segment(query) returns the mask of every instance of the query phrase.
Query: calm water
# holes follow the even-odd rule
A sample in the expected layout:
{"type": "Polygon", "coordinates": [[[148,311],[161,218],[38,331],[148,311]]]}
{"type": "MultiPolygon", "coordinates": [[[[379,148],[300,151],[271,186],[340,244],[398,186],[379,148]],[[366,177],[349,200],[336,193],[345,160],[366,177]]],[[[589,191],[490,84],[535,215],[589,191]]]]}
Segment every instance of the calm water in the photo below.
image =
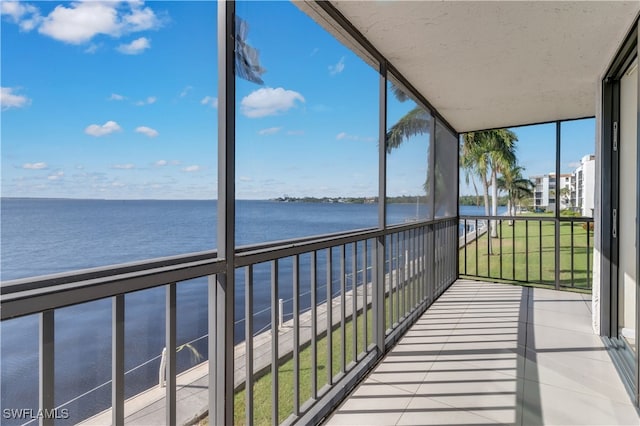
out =
{"type": "MultiPolygon", "coordinates": [[[[2,199],[0,272],[2,281],[26,277],[212,249],[216,247],[216,201],[142,201],[2,199]]],[[[70,424],[110,406],[111,332],[111,301],[103,300],[56,310],[56,405],[64,403],[85,392],[89,393],[64,407],[71,413],[70,424]]],[[[241,245],[371,227],[377,225],[377,205],[292,203],[264,201],[237,201],[237,244],[241,245]]],[[[126,295],[125,358],[127,398],[157,383],[160,354],[164,345],[164,290],[159,288],[126,295]]],[[[37,408],[38,370],[38,318],[32,316],[3,322],[1,326],[1,380],[3,408],[37,408]]],[[[206,279],[198,279],[178,285],[178,344],[193,341],[192,346],[203,358],[207,357],[206,338],[201,338],[207,333],[206,279]]],[[[268,326],[270,318],[269,297],[270,265],[256,265],[255,270],[255,330],[268,326]]],[[[389,223],[401,223],[426,213],[423,206],[393,204],[388,207],[389,223]]],[[[291,312],[291,259],[280,263],[281,298],[285,299],[285,312],[291,312]]],[[[244,299],[242,275],[239,270],[236,309],[236,341],[241,340],[244,325],[242,316],[244,299]]],[[[301,267],[301,306],[309,306],[309,269],[303,255],[301,267]]],[[[178,353],[178,371],[185,370],[197,362],[192,351],[185,349],[178,353]]],[[[483,209],[463,206],[460,214],[482,214],[483,209]]],[[[320,295],[326,295],[326,283],[319,279],[320,295]]],[[[319,254],[319,268],[326,262],[326,255],[319,254]]]]}

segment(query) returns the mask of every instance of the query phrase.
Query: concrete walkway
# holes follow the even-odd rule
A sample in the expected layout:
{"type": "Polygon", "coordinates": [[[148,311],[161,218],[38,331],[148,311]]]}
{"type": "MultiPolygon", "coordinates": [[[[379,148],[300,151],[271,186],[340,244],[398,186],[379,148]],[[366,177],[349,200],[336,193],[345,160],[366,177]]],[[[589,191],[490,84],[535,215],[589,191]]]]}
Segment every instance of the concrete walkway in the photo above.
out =
{"type": "Polygon", "coordinates": [[[342,405],[328,421],[328,425],[480,425],[497,424],[526,425],[640,425],[640,420],[601,340],[591,329],[591,295],[464,280],[460,280],[453,285],[414,325],[376,368],[342,405]]]}

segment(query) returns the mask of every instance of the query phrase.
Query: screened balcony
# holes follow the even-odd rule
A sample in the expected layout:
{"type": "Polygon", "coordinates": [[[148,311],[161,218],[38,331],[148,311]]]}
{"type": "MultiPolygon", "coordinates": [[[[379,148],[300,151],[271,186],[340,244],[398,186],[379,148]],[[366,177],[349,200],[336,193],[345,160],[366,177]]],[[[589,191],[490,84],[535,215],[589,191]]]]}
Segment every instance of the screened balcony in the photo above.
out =
{"type": "MultiPolygon", "coordinates": [[[[630,322],[608,323],[630,299],[616,299],[617,279],[609,231],[619,223],[607,206],[618,190],[611,178],[613,133],[607,133],[612,103],[622,93],[601,88],[611,64],[627,73],[637,35],[638,2],[488,3],[460,2],[334,2],[222,2],[217,5],[217,72],[216,204],[210,204],[216,240],[204,250],[12,280],[2,282],[2,326],[14,337],[22,332],[18,321],[31,323],[31,348],[22,370],[38,377],[29,391],[16,397],[3,382],[2,395],[6,424],[420,424],[638,424],[638,359],[629,343],[639,328],[630,322]],[[460,214],[461,144],[463,133],[549,122],[555,137],[543,147],[555,161],[555,176],[561,175],[563,123],[594,116],[598,174],[594,217],[561,217],[558,209],[546,217],[466,215],[460,214]],[[346,85],[321,88],[340,100],[359,99],[372,137],[335,130],[330,139],[370,145],[344,156],[333,144],[307,146],[307,151],[285,145],[258,159],[253,137],[285,132],[281,127],[245,128],[236,122],[240,115],[260,119],[265,110],[255,98],[270,88],[252,89],[264,71],[252,48],[262,34],[278,30],[298,31],[299,39],[290,35],[271,51],[288,50],[308,34],[322,34],[348,53],[324,71],[331,78],[353,64],[361,73],[346,85]],[[341,180],[362,178],[350,165],[365,164],[364,174],[375,182],[374,191],[359,198],[372,208],[336,232],[297,232],[305,213],[298,213],[282,225],[296,237],[245,244],[242,238],[254,231],[238,220],[243,213],[257,221],[265,211],[247,211],[238,194],[253,190],[245,171],[265,164],[269,183],[276,185],[275,171],[289,166],[303,169],[295,178],[334,173],[341,180]],[[67,374],[68,361],[87,362],[82,339],[108,341],[85,376],[67,374]],[[393,199],[403,197],[399,181],[410,175],[420,194],[410,199],[411,215],[396,215],[393,199]],[[422,122],[419,131],[401,133],[396,125],[408,113],[422,122]],[[300,20],[265,20],[265,11],[278,5],[300,20]],[[316,165],[312,160],[322,150],[332,151],[337,163],[316,165]],[[68,324],[88,322],[83,334],[69,336],[68,324]],[[152,306],[153,314],[139,314],[140,306],[152,306]],[[102,312],[100,322],[87,313],[102,312]]],[[[304,71],[293,75],[270,63],[277,78],[305,82],[304,71]]],[[[616,233],[635,234],[628,209],[616,233]]],[[[294,106],[306,102],[299,92],[282,91],[294,106]]],[[[317,46],[305,46],[305,60],[317,54],[317,46]]],[[[340,204],[345,198],[326,196],[326,204],[340,204]]],[[[303,137],[298,128],[289,128],[286,136],[303,137]]],[[[294,204],[295,198],[283,194],[279,202],[294,204]]],[[[103,246],[125,251],[126,243],[103,246]]],[[[350,121],[348,111],[341,111],[344,126],[350,121]]],[[[326,112],[326,106],[315,104],[317,113],[326,112]]],[[[337,126],[336,122],[320,122],[320,127],[337,126]]]]}

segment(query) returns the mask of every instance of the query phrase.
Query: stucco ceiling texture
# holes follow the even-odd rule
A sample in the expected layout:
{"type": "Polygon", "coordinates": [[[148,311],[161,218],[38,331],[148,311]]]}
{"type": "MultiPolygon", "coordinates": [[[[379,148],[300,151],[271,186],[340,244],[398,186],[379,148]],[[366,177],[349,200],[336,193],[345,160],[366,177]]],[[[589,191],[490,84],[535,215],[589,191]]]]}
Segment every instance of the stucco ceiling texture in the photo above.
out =
{"type": "Polygon", "coordinates": [[[419,1],[332,1],[333,5],[363,34],[456,129],[461,132],[590,116],[596,115],[596,92],[600,78],[640,11],[640,1],[419,1]]]}

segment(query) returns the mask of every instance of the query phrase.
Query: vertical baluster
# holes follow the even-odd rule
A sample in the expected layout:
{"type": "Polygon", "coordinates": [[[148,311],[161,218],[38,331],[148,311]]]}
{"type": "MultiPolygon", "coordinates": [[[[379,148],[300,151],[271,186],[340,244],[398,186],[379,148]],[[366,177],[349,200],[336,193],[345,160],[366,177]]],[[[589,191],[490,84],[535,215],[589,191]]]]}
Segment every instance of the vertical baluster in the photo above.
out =
{"type": "Polygon", "coordinates": [[[385,303],[385,264],[386,240],[385,236],[380,236],[376,238],[373,246],[372,261],[373,272],[372,279],[372,301],[373,339],[378,354],[383,354],[385,347],[385,334],[386,326],[385,303]]]}
{"type": "Polygon", "coordinates": [[[515,273],[516,267],[515,269],[516,261],[516,243],[515,236],[516,226],[516,222],[514,219],[512,222],[512,278],[515,282],[516,278],[515,273]]]}
{"type": "Polygon", "coordinates": [[[124,355],[125,305],[124,295],[123,294],[112,297],[112,425],[118,425],[124,424],[124,355]]]}
{"type": "Polygon", "coordinates": [[[570,263],[571,269],[571,286],[573,289],[574,285],[574,222],[572,219],[570,223],[571,229],[571,237],[570,239],[571,243],[571,247],[570,251],[571,259],[570,263]]]}
{"type": "Polygon", "coordinates": [[[464,234],[464,275],[467,275],[467,233],[468,235],[467,228],[467,221],[465,218],[464,220],[463,230],[464,234]]]}
{"type": "Polygon", "coordinates": [[[395,275],[396,279],[396,283],[395,287],[396,291],[395,300],[396,304],[394,325],[399,323],[400,319],[400,293],[401,279],[405,278],[400,276],[404,270],[404,266],[401,261],[401,245],[400,232],[395,233],[396,241],[396,273],[395,275]]]}
{"type": "Polygon", "coordinates": [[[542,281],[542,220],[539,220],[539,279],[541,283],[542,281]]]}
{"type": "Polygon", "coordinates": [[[333,252],[332,248],[327,248],[327,261],[326,265],[327,283],[326,312],[327,326],[326,324],[327,334],[327,383],[332,386],[333,382],[333,354],[332,331],[332,276],[333,252]]]}
{"type": "Polygon", "coordinates": [[[357,317],[358,310],[357,307],[357,279],[358,275],[357,262],[357,248],[358,242],[352,242],[352,275],[352,283],[351,287],[352,295],[352,329],[353,361],[357,362],[358,347],[357,342],[358,338],[357,317]]]}
{"type": "Polygon", "coordinates": [[[408,255],[409,263],[409,282],[410,287],[411,303],[412,307],[415,307],[417,303],[417,298],[415,280],[415,271],[414,267],[415,259],[415,233],[416,229],[415,228],[409,231],[410,238],[409,239],[409,257],[408,255]]]}
{"type": "Polygon", "coordinates": [[[390,283],[389,284],[388,289],[388,296],[386,296],[387,301],[384,305],[388,306],[388,311],[387,328],[391,330],[393,323],[393,313],[394,309],[393,304],[393,294],[392,289],[393,285],[394,265],[393,261],[394,247],[394,240],[392,235],[389,235],[388,238],[389,242],[387,251],[388,253],[388,279],[385,280],[385,294],[386,292],[386,282],[390,283]]]}
{"type": "Polygon", "coordinates": [[[587,276],[586,274],[587,281],[586,286],[587,284],[587,288],[592,288],[592,283],[590,279],[590,223],[593,223],[591,222],[586,222],[586,228],[587,245],[586,256],[587,276]]]}
{"type": "Polygon", "coordinates": [[[279,307],[278,259],[271,261],[271,333],[272,337],[271,346],[271,374],[272,380],[271,397],[272,403],[271,424],[279,424],[279,367],[278,344],[279,338],[278,321],[279,315],[278,311],[279,307]]]}
{"type": "Polygon", "coordinates": [[[312,371],[311,382],[311,395],[312,399],[317,399],[317,273],[316,275],[317,267],[317,251],[312,251],[311,256],[310,265],[311,269],[310,276],[311,280],[310,284],[311,288],[311,367],[312,371]]]}
{"type": "Polygon", "coordinates": [[[529,224],[529,220],[525,218],[525,281],[528,282],[529,280],[529,236],[528,232],[529,224]]]}
{"type": "Polygon", "coordinates": [[[478,260],[478,242],[479,238],[478,225],[478,221],[479,220],[475,219],[475,275],[479,277],[478,260]]]}
{"type": "Polygon", "coordinates": [[[294,389],[293,390],[294,404],[293,411],[295,416],[299,416],[300,412],[300,391],[299,387],[300,381],[300,365],[299,352],[300,348],[299,341],[299,329],[300,325],[299,320],[299,256],[295,255],[293,259],[293,359],[294,367],[293,371],[294,375],[293,382],[294,389]]]}
{"type": "Polygon", "coordinates": [[[490,220],[487,220],[486,223],[487,248],[487,277],[491,277],[491,266],[490,268],[491,262],[492,251],[491,234],[491,228],[493,225],[490,220]]]}
{"type": "Polygon", "coordinates": [[[368,288],[369,284],[368,273],[368,240],[364,240],[362,256],[363,272],[362,289],[363,331],[364,353],[368,352],[369,341],[368,338],[368,288]]]}
{"type": "Polygon", "coordinates": [[[499,219],[499,236],[498,234],[499,241],[499,245],[500,255],[499,259],[500,273],[500,279],[503,279],[503,226],[502,228],[503,221],[499,219]]]}
{"type": "Polygon", "coordinates": [[[341,316],[340,321],[341,335],[341,354],[340,358],[341,366],[341,371],[344,375],[346,371],[346,293],[346,260],[345,245],[341,245],[340,248],[340,312],[341,316]]]}
{"type": "MultiPolygon", "coordinates": [[[[39,409],[50,411],[54,408],[55,401],[54,397],[55,375],[55,310],[48,310],[40,313],[39,317],[39,402],[39,409]]],[[[39,422],[40,426],[48,426],[54,424],[54,419],[46,416],[41,416],[39,422]]]]}
{"type": "Polygon", "coordinates": [[[245,407],[246,425],[253,425],[253,404],[254,400],[253,393],[253,330],[253,265],[248,265],[245,269],[245,407]]]}
{"type": "Polygon", "coordinates": [[[398,255],[399,262],[400,277],[398,285],[399,295],[398,299],[399,303],[398,316],[398,323],[400,323],[401,319],[406,316],[407,312],[407,267],[407,231],[403,231],[399,234],[399,238],[402,237],[399,243],[399,247],[400,247],[398,255]]]}
{"type": "Polygon", "coordinates": [[[427,239],[428,227],[422,226],[420,233],[420,261],[421,275],[420,279],[421,285],[421,290],[422,300],[424,301],[427,299],[428,295],[427,287],[426,270],[427,265],[426,258],[427,239]]]}
{"type": "Polygon", "coordinates": [[[173,283],[166,286],[166,301],[165,314],[166,324],[165,328],[166,336],[165,342],[166,350],[166,368],[165,372],[166,382],[166,425],[176,425],[176,284],[173,283]]]}

